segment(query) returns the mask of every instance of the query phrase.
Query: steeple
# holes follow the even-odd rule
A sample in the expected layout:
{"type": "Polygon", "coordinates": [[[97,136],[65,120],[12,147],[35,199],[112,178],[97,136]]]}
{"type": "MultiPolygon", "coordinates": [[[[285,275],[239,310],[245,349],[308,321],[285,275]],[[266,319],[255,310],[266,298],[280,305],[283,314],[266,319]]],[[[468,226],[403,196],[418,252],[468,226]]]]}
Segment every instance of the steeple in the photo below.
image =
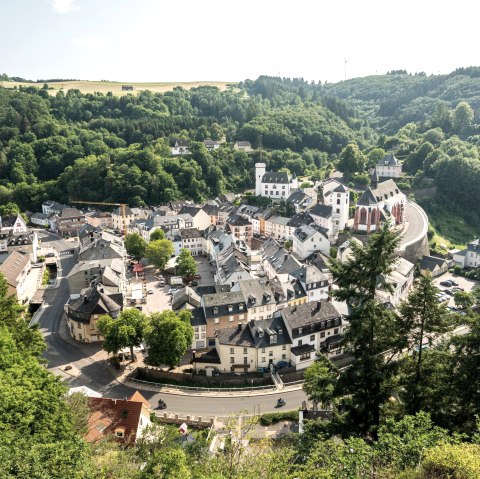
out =
{"type": "Polygon", "coordinates": [[[378,185],[379,179],[378,175],[377,174],[375,169],[374,171],[370,177],[370,186],[372,189],[376,189],[378,185]]]}

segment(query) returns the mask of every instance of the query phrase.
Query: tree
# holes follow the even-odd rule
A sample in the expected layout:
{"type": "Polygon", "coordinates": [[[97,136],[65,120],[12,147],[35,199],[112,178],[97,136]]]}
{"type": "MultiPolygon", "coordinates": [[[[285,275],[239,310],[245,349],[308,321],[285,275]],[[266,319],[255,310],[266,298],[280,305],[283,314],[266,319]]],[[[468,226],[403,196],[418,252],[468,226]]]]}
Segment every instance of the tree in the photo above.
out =
{"type": "Polygon", "coordinates": [[[463,133],[469,128],[473,121],[474,117],[474,113],[472,108],[468,102],[460,101],[456,107],[453,113],[453,123],[456,133],[463,133]]]}
{"type": "Polygon", "coordinates": [[[315,404],[320,403],[325,406],[332,402],[334,392],[337,382],[338,374],[335,368],[331,362],[323,353],[316,361],[305,370],[303,389],[307,395],[308,399],[313,401],[315,404]]]}
{"type": "Polygon", "coordinates": [[[165,364],[171,368],[176,366],[192,343],[193,337],[193,329],[190,323],[191,314],[188,310],[177,313],[173,311],[167,310],[160,313],[154,313],[150,315],[145,336],[145,341],[148,347],[148,364],[160,366],[165,364]]]}
{"type": "Polygon", "coordinates": [[[174,253],[174,249],[173,244],[170,240],[164,239],[160,240],[151,241],[148,245],[146,251],[146,256],[147,260],[160,270],[164,269],[166,264],[171,257],[174,253]]]}
{"type": "Polygon", "coordinates": [[[410,346],[415,348],[417,352],[417,356],[415,377],[412,380],[413,393],[410,400],[411,409],[410,413],[417,413],[421,408],[421,403],[418,391],[422,386],[422,363],[423,341],[426,334],[439,333],[446,331],[447,327],[446,318],[446,309],[443,303],[439,303],[436,296],[438,289],[434,286],[431,275],[427,274],[419,278],[414,288],[410,293],[406,302],[401,303],[399,310],[406,327],[410,332],[410,346]]]}
{"type": "Polygon", "coordinates": [[[146,318],[140,311],[135,308],[130,308],[121,312],[118,318],[115,319],[107,315],[102,316],[97,323],[98,328],[104,338],[103,347],[107,352],[117,355],[118,351],[126,347],[130,347],[130,355],[133,362],[135,359],[133,348],[140,346],[143,338],[145,328],[146,318]]]}
{"type": "Polygon", "coordinates": [[[147,245],[144,239],[137,233],[132,233],[126,235],[125,242],[125,246],[127,253],[138,261],[145,256],[147,245]]]}
{"type": "Polygon", "coordinates": [[[406,335],[403,327],[396,314],[376,299],[377,286],[387,291],[393,290],[387,279],[395,263],[394,253],[399,240],[386,224],[380,231],[370,236],[365,247],[352,243],[352,258],[342,263],[337,260],[330,260],[330,268],[339,288],[332,293],[338,300],[346,302],[350,310],[349,322],[350,326],[344,338],[346,349],[354,358],[353,362],[339,377],[338,395],[342,397],[342,404],[348,414],[352,426],[361,432],[375,434],[380,421],[381,405],[391,396],[391,380],[396,366],[392,361],[396,353],[406,345],[406,335]]]}
{"type": "Polygon", "coordinates": [[[180,253],[177,259],[176,271],[178,275],[182,276],[183,278],[190,277],[194,276],[197,272],[198,266],[190,251],[187,249],[183,248],[180,253]]]}
{"type": "Polygon", "coordinates": [[[350,178],[354,173],[363,171],[366,163],[366,159],[364,155],[355,143],[350,143],[341,151],[337,167],[339,171],[343,172],[346,177],[350,178]]]}
{"type": "Polygon", "coordinates": [[[154,241],[161,240],[165,239],[165,232],[160,228],[156,228],[150,235],[150,241],[154,241]]]}
{"type": "Polygon", "coordinates": [[[367,157],[368,159],[368,163],[367,163],[369,167],[374,168],[377,163],[385,157],[386,153],[384,149],[382,148],[374,148],[368,153],[367,157]]]}
{"type": "Polygon", "coordinates": [[[474,297],[471,293],[464,291],[457,291],[454,295],[454,300],[455,304],[458,308],[465,309],[469,309],[474,305],[475,301],[474,297]]]}

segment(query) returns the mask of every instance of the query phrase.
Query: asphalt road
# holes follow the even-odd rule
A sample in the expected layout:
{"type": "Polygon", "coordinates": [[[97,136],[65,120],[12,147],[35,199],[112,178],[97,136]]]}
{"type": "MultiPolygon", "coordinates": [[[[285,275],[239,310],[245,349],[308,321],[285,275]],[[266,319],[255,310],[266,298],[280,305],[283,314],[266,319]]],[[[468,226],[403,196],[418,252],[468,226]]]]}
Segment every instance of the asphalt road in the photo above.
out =
{"type": "MultiPolygon", "coordinates": [[[[297,409],[306,398],[302,390],[248,396],[234,397],[189,396],[163,393],[163,394],[139,388],[132,388],[116,381],[111,371],[99,362],[93,361],[89,357],[99,349],[99,345],[75,344],[74,340],[66,341],[59,332],[64,328],[64,306],[68,300],[69,294],[66,277],[75,264],[76,256],[60,256],[56,288],[46,290],[44,297],[44,308],[38,323],[47,343],[47,350],[44,354],[49,370],[63,377],[70,387],[85,385],[99,392],[106,397],[122,398],[130,395],[137,389],[150,401],[154,408],[161,396],[168,406],[163,412],[196,416],[225,416],[246,410],[250,413],[257,412],[271,412],[276,410],[275,403],[280,396],[287,401],[284,410],[297,409]],[[72,365],[73,375],[63,371],[65,365],[72,365]]],[[[72,243],[61,239],[57,236],[47,232],[41,232],[42,243],[50,243],[58,252],[72,248],[72,243]]]]}
{"type": "Polygon", "coordinates": [[[425,218],[421,213],[418,207],[409,202],[407,202],[405,211],[406,219],[408,223],[408,227],[405,233],[402,237],[401,241],[401,245],[406,245],[417,240],[422,234],[425,228],[428,227],[428,219],[425,225],[425,218]]]}

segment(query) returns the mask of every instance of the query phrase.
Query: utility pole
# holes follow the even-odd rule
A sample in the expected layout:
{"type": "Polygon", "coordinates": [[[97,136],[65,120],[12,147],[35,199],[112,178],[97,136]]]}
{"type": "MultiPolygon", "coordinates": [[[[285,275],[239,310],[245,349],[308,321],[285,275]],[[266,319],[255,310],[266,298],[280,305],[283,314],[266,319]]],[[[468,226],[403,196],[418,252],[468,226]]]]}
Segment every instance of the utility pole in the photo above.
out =
{"type": "Polygon", "coordinates": [[[344,62],[344,78],[346,81],[347,77],[347,66],[348,60],[345,59],[344,62]]]}

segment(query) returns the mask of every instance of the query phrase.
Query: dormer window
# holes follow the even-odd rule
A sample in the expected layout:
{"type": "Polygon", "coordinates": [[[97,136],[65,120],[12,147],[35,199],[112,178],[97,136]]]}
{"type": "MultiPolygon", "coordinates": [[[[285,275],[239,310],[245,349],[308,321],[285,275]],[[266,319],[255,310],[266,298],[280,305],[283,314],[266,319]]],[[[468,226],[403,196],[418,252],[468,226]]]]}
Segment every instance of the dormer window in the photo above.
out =
{"type": "Polygon", "coordinates": [[[302,334],[303,330],[302,328],[298,328],[298,334],[302,334]]]}
{"type": "Polygon", "coordinates": [[[277,336],[278,335],[274,334],[270,336],[270,343],[275,344],[273,343],[277,343],[277,336]]]}
{"type": "Polygon", "coordinates": [[[117,427],[115,430],[115,437],[120,438],[124,438],[125,436],[125,427],[117,427]]]}
{"type": "Polygon", "coordinates": [[[233,305],[228,305],[228,312],[232,312],[233,310],[233,305]]]}
{"type": "Polygon", "coordinates": [[[239,311],[243,311],[244,307],[242,303],[239,303],[238,306],[239,311]]]}
{"type": "Polygon", "coordinates": [[[213,308],[213,313],[216,314],[218,314],[218,308],[216,307],[213,308]]]}

